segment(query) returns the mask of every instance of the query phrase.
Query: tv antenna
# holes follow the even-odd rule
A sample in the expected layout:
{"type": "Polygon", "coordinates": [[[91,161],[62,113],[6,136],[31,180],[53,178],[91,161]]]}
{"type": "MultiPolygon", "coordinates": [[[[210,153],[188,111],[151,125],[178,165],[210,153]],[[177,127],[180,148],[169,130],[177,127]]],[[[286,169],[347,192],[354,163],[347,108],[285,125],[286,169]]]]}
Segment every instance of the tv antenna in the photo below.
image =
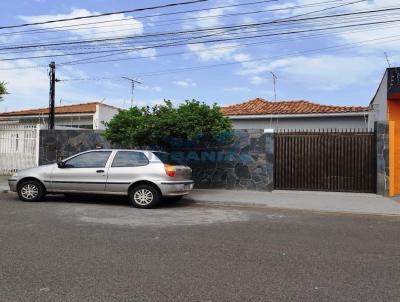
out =
{"type": "Polygon", "coordinates": [[[391,65],[388,54],[386,53],[388,52],[384,52],[384,56],[385,56],[389,69],[391,66],[391,65]]]}
{"type": "Polygon", "coordinates": [[[123,77],[121,78],[127,80],[131,82],[131,107],[133,107],[133,96],[136,83],[137,84],[143,84],[143,83],[137,80],[126,77],[123,77]]]}
{"type": "Polygon", "coordinates": [[[272,72],[270,72],[272,76],[273,83],[274,93],[274,100],[276,103],[276,80],[278,79],[276,75],[272,72]]]}

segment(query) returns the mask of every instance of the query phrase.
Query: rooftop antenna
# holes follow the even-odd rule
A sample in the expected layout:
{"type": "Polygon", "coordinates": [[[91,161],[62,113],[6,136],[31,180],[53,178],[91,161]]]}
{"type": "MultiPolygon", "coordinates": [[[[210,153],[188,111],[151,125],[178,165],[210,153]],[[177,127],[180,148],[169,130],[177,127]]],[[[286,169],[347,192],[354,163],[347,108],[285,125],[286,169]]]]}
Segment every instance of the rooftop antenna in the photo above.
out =
{"type": "MultiPolygon", "coordinates": [[[[271,70],[270,74],[271,72],[273,82],[274,94],[274,101],[275,103],[277,99],[276,92],[276,83],[277,77],[271,70]]],[[[270,124],[270,129],[273,129],[273,124],[272,126],[273,118],[271,113],[270,124]]],[[[278,119],[277,117],[276,125],[276,129],[278,129],[278,119]]]]}
{"type": "Polygon", "coordinates": [[[127,80],[131,82],[131,107],[133,107],[133,96],[134,92],[135,84],[143,84],[143,83],[137,80],[126,77],[123,77],[121,78],[127,80]]]}
{"type": "Polygon", "coordinates": [[[386,53],[388,52],[384,52],[384,56],[385,56],[389,69],[391,66],[391,65],[388,54],[386,53]]]}
{"type": "Polygon", "coordinates": [[[273,83],[274,93],[274,100],[276,103],[276,84],[277,76],[272,72],[270,72],[272,76],[273,83]]]}

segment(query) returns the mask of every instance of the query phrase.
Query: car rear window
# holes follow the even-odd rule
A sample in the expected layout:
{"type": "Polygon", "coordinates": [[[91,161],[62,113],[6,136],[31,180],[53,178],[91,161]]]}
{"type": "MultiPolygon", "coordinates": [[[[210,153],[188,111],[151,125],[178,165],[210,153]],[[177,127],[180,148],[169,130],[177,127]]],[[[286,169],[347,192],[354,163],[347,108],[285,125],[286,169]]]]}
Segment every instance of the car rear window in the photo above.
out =
{"type": "Polygon", "coordinates": [[[153,152],[153,154],[157,156],[160,160],[162,163],[172,165],[184,165],[184,163],[178,158],[172,154],[164,152],[153,152]]]}
{"type": "Polygon", "coordinates": [[[149,162],[146,156],[142,152],[128,151],[118,151],[113,161],[112,166],[113,167],[131,167],[144,166],[148,164],[149,162]]]}

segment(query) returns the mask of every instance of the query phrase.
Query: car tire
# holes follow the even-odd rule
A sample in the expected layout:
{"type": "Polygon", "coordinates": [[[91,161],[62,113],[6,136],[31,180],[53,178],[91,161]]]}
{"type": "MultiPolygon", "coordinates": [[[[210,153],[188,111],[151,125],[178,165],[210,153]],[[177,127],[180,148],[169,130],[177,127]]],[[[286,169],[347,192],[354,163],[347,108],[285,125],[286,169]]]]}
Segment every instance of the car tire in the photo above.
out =
{"type": "Polygon", "coordinates": [[[45,189],[43,185],[38,181],[34,180],[29,180],[21,183],[18,187],[17,191],[19,198],[21,201],[30,202],[36,202],[42,200],[45,194],[45,189]]]}
{"type": "Polygon", "coordinates": [[[130,189],[129,194],[129,200],[131,204],[133,207],[146,209],[151,208],[155,206],[160,202],[161,196],[161,195],[157,188],[154,187],[150,185],[139,185],[130,189]]]}

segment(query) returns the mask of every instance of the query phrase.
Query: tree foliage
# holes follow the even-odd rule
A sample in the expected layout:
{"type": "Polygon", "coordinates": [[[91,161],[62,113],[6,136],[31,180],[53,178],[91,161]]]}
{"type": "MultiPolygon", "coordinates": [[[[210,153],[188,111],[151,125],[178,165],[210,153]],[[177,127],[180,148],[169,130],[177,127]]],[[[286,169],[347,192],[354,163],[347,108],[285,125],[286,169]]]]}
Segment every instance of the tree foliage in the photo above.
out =
{"type": "Polygon", "coordinates": [[[4,99],[4,95],[8,94],[6,86],[6,83],[4,82],[0,82],[0,101],[3,101],[4,99]]]}
{"type": "Polygon", "coordinates": [[[193,144],[205,146],[219,144],[223,144],[229,141],[231,137],[232,127],[231,120],[222,114],[219,107],[215,104],[211,106],[196,100],[186,101],[177,107],[173,106],[171,101],[167,100],[161,105],[157,105],[153,107],[133,107],[126,110],[122,110],[109,121],[106,125],[105,137],[113,143],[130,148],[141,146],[156,146],[166,149],[193,144]]]}

